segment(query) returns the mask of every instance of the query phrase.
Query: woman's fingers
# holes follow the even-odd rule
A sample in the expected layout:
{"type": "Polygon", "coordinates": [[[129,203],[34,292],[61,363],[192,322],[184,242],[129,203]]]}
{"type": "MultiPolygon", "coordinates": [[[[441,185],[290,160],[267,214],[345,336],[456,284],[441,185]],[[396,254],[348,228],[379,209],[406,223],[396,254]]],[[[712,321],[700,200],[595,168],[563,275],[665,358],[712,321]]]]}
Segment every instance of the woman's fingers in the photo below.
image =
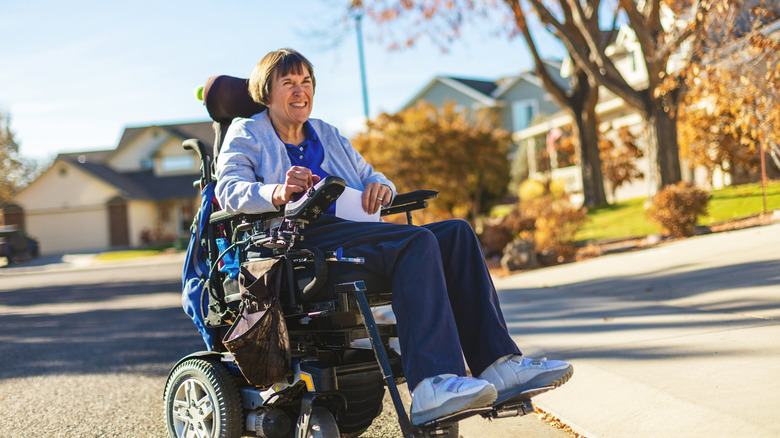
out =
{"type": "Polygon", "coordinates": [[[314,185],[319,179],[318,175],[313,175],[310,169],[298,166],[293,166],[286,174],[286,179],[284,185],[284,202],[289,202],[294,194],[304,192],[314,185]]]}
{"type": "Polygon", "coordinates": [[[368,183],[363,191],[362,202],[364,211],[370,214],[374,214],[384,205],[388,205],[393,192],[386,186],[379,183],[368,183]]]}

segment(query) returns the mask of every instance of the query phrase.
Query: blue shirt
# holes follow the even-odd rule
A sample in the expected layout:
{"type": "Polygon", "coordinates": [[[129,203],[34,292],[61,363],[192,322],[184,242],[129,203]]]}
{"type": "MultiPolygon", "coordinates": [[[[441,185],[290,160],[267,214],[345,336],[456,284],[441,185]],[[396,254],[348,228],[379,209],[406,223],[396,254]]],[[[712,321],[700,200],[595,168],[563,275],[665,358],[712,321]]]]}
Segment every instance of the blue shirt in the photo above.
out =
{"type": "Polygon", "coordinates": [[[330,175],[321,168],[324,158],[324,151],[323,146],[310,122],[307,120],[304,124],[303,128],[305,136],[305,140],[297,146],[292,144],[284,143],[286,148],[287,154],[293,166],[299,166],[308,168],[322,179],[330,175]]]}
{"type": "MultiPolygon", "coordinates": [[[[298,166],[305,167],[311,170],[313,174],[318,175],[322,180],[330,175],[321,167],[324,159],[324,151],[323,146],[310,122],[307,120],[304,124],[303,128],[305,136],[305,140],[297,146],[283,142],[286,148],[287,154],[293,166],[298,166]]],[[[335,215],[335,202],[326,212],[335,215]]]]}

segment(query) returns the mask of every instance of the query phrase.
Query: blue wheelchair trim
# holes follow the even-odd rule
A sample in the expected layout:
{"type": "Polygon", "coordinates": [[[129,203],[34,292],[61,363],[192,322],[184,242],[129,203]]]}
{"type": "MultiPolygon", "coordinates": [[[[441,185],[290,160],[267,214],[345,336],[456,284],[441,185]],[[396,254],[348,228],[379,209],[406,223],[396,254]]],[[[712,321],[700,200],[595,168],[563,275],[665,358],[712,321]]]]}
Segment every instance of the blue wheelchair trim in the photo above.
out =
{"type": "Polygon", "coordinates": [[[215,182],[210,182],[203,190],[201,194],[201,204],[198,212],[197,225],[192,231],[183,268],[182,281],[183,286],[182,293],[182,305],[184,310],[190,317],[200,332],[208,349],[213,352],[215,330],[206,326],[203,311],[209,304],[208,297],[204,292],[204,287],[209,275],[209,267],[205,251],[202,245],[202,235],[205,231],[210,217],[215,187],[215,182]]]}

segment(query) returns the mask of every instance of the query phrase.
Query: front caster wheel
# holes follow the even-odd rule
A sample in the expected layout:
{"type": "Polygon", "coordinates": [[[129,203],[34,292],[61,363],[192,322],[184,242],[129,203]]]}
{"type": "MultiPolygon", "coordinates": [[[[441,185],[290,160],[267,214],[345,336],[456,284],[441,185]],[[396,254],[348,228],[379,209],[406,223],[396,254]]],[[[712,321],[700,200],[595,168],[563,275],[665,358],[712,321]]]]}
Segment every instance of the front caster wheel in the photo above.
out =
{"type": "Polygon", "coordinates": [[[225,367],[218,362],[204,359],[189,359],[178,365],[169,376],[164,395],[168,436],[172,438],[192,438],[205,436],[215,438],[239,438],[243,430],[243,414],[239,393],[231,375],[225,367]]]}
{"type": "Polygon", "coordinates": [[[305,425],[305,420],[302,415],[299,419],[296,428],[296,438],[340,438],[339,430],[335,420],[330,411],[320,406],[314,406],[307,425],[305,425]]]}

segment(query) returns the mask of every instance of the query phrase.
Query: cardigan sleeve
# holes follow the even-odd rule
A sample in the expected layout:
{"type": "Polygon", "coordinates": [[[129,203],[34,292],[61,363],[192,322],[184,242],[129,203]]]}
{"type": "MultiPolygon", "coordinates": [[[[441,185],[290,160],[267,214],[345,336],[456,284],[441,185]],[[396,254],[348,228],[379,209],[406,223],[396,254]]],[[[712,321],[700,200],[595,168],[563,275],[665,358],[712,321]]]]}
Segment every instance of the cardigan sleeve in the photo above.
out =
{"type": "Polygon", "coordinates": [[[233,123],[228,131],[221,151],[217,159],[217,180],[215,192],[218,201],[222,208],[231,213],[258,213],[278,211],[278,207],[273,205],[272,196],[277,183],[266,183],[266,179],[257,176],[256,169],[261,169],[263,165],[262,161],[264,157],[260,150],[262,146],[249,130],[245,129],[241,120],[233,123]]]}

